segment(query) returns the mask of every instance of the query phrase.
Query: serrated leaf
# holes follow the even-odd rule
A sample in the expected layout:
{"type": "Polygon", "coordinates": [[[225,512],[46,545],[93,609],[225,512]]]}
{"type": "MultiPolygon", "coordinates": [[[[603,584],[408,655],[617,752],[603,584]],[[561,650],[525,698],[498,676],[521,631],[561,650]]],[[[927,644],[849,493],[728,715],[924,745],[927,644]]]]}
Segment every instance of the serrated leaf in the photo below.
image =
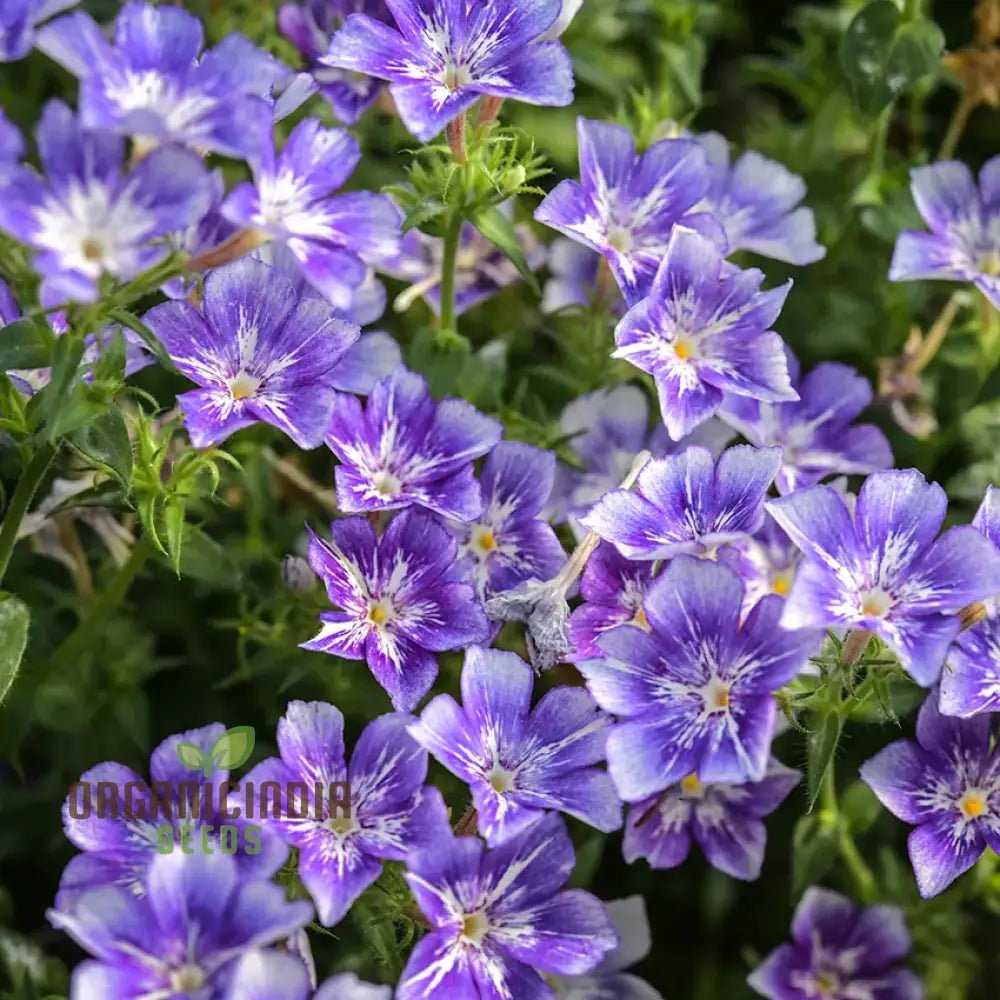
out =
{"type": "Polygon", "coordinates": [[[244,725],[227,730],[216,740],[211,749],[210,754],[214,768],[222,770],[232,770],[244,764],[251,756],[255,742],[255,732],[253,727],[244,725]]]}
{"type": "Polygon", "coordinates": [[[185,508],[183,502],[178,500],[172,500],[163,505],[162,516],[164,525],[166,549],[172,566],[177,575],[181,577],[181,566],[184,538],[184,524],[185,508]]]}
{"type": "Polygon", "coordinates": [[[426,223],[443,215],[449,210],[450,206],[438,196],[429,194],[422,197],[409,209],[402,223],[402,229],[403,233],[415,228],[419,229],[426,223]]]}
{"type": "Polygon", "coordinates": [[[27,641],[30,618],[30,612],[26,604],[14,595],[0,593],[0,704],[1,706],[16,680],[27,641]]]}
{"type": "Polygon", "coordinates": [[[207,766],[210,774],[211,760],[210,756],[205,754],[197,745],[180,741],[177,746],[177,755],[180,762],[185,768],[195,771],[204,771],[207,766]]]}
{"type": "Polygon", "coordinates": [[[843,725],[843,721],[839,712],[831,711],[822,718],[818,727],[811,732],[807,740],[807,779],[808,811],[812,811],[821,789],[823,780],[831,764],[838,745],[843,725]]]}
{"type": "Polygon", "coordinates": [[[0,328],[0,369],[27,369],[48,367],[52,359],[52,333],[37,320],[21,319],[0,328]]]}
{"type": "Polygon", "coordinates": [[[70,435],[70,443],[88,459],[110,472],[127,488],[131,480],[133,461],[132,445],[124,418],[116,407],[108,407],[105,411],[70,435]]]}
{"type": "Polygon", "coordinates": [[[470,220],[477,230],[512,262],[520,274],[529,284],[536,294],[540,294],[540,289],[519,241],[513,222],[494,204],[477,209],[470,220]]]}

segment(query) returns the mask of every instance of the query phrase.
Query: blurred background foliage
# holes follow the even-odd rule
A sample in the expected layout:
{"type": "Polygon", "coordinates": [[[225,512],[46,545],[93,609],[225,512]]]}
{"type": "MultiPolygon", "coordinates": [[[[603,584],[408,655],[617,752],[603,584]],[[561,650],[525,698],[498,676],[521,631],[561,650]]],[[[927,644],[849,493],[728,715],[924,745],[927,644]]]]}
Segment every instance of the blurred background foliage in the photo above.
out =
{"type": "MultiPolygon", "coordinates": [[[[75,570],[19,545],[9,581],[33,611],[27,664],[0,718],[0,989],[21,1000],[65,991],[62,963],[79,958],[43,918],[71,849],[61,833],[59,808],[69,784],[88,766],[113,758],[144,772],[152,746],[171,733],[216,721],[257,726],[256,760],[273,752],[273,728],[288,698],[329,699],[349,716],[349,739],[389,703],[364,666],[296,649],[314,630],[322,593],[293,594],[282,583],[281,558],[302,545],[304,522],[320,527],[329,518],[324,491],[333,486],[331,454],[289,455],[277,435],[258,427],[228,442],[244,472],[226,469],[215,502],[200,501],[187,514],[202,530],[187,548],[181,578],[156,559],[139,573],[119,606],[100,596],[128,583],[88,526],[68,522],[59,529],[75,570]],[[84,632],[69,648],[51,655],[75,628],[84,632]]],[[[889,39],[865,77],[845,40],[863,1],[812,3],[771,0],[588,0],[565,37],[576,68],[577,99],[573,109],[504,108],[504,120],[524,130],[552,167],[542,186],[576,172],[575,115],[621,120],[647,145],[680,126],[721,131],[736,145],[776,158],[804,177],[827,257],[806,269],[759,261],[772,285],[792,276],[796,282],[777,327],[807,367],[828,359],[846,360],[877,381],[880,359],[899,358],[914,327],[926,331],[953,289],[932,283],[890,284],[885,277],[897,231],[920,224],[908,193],[908,170],[935,157],[958,114],[966,118],[956,154],[975,168],[998,151],[1000,75],[984,71],[975,79],[962,55],[1000,5],[962,0],[907,0],[897,6],[905,44],[889,39]],[[949,57],[939,60],[941,34],[949,57]]],[[[709,867],[695,850],[682,868],[664,873],[620,861],[620,836],[603,838],[577,828],[578,880],[608,899],[639,891],[647,898],[656,946],[638,972],[674,1000],[750,997],[746,971],[785,937],[796,894],[810,881],[850,890],[818,814],[805,818],[804,790],[770,819],[767,859],[761,881],[744,886],[709,867]]],[[[437,394],[458,393],[506,421],[509,436],[551,447],[559,445],[558,413],[577,394],[637,376],[633,368],[609,360],[610,329],[580,311],[543,317],[536,295],[522,283],[461,317],[467,345],[438,345],[424,303],[379,323],[399,338],[409,365],[427,374],[437,394]]],[[[852,784],[859,762],[913,724],[888,719],[849,721],[835,759],[845,815],[879,879],[881,897],[908,906],[917,942],[914,964],[925,977],[930,1000],[988,1000],[1000,981],[1000,879],[991,855],[947,894],[920,906],[903,849],[905,828],[880,811],[866,788],[852,784]]],[[[971,294],[944,348],[925,373],[924,418],[932,414],[937,428],[918,439],[899,428],[887,400],[872,416],[890,434],[899,466],[915,466],[950,488],[954,519],[968,520],[988,481],[1000,482],[1000,388],[994,315],[981,318],[971,294]]],[[[407,933],[390,878],[345,924],[314,938],[321,973],[354,968],[369,978],[391,980],[407,933]]],[[[351,183],[374,190],[401,181],[414,144],[394,117],[376,108],[354,129],[366,156],[351,183]]],[[[37,54],[0,72],[0,105],[27,130],[47,97],[75,95],[75,82],[37,54]]],[[[211,41],[239,29],[295,66],[297,55],[275,30],[275,6],[258,0],[191,0],[186,7],[204,18],[211,41]]],[[[145,371],[135,381],[166,407],[182,384],[161,371],[145,371]]],[[[805,764],[805,741],[793,730],[779,739],[777,753],[788,764],[805,764]]],[[[464,808],[461,789],[439,767],[433,771],[454,810],[464,808]]],[[[459,656],[444,655],[441,686],[456,687],[459,656]]],[[[112,19],[119,4],[97,0],[84,4],[98,18],[112,19]]],[[[13,459],[0,448],[0,482],[9,491],[13,459]]],[[[912,714],[913,692],[903,688],[894,708],[912,714]]],[[[318,98],[303,113],[333,118],[318,98]]],[[[558,669],[545,682],[571,681],[569,669],[558,669]]],[[[244,168],[227,164],[231,182],[244,168]]],[[[502,641],[518,649],[514,631],[502,641]]]]}

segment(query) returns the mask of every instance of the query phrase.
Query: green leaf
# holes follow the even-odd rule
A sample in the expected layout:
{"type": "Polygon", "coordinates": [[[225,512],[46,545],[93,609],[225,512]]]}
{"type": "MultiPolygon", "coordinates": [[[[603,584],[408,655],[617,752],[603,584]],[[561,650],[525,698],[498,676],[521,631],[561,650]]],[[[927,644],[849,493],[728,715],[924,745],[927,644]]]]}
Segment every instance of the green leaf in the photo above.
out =
{"type": "Polygon", "coordinates": [[[180,762],[185,768],[195,771],[201,771],[211,774],[211,756],[205,754],[197,745],[180,741],[177,746],[177,755],[180,762]]]}
{"type": "Polygon", "coordinates": [[[178,572],[182,579],[195,579],[213,586],[233,590],[239,589],[241,582],[241,573],[239,567],[227,550],[195,525],[185,524],[180,543],[180,560],[178,572]]]}
{"type": "Polygon", "coordinates": [[[857,780],[850,785],[840,798],[840,811],[847,821],[852,832],[858,834],[862,834],[870,828],[878,817],[881,811],[881,805],[871,788],[861,780],[857,780]]]}
{"type": "Polygon", "coordinates": [[[93,369],[93,378],[95,383],[117,386],[123,382],[126,376],[126,369],[127,353],[125,339],[119,328],[113,328],[112,332],[100,334],[101,340],[100,352],[93,369]]]}
{"type": "Polygon", "coordinates": [[[25,368],[26,369],[48,367],[52,359],[52,347],[53,335],[43,323],[34,320],[22,319],[0,328],[0,370],[25,368]]]}
{"type": "Polygon", "coordinates": [[[426,223],[441,216],[449,210],[450,206],[438,196],[429,194],[420,198],[408,211],[402,223],[402,232],[405,233],[414,228],[419,229],[426,223]]]}
{"type": "Polygon", "coordinates": [[[110,316],[122,326],[138,334],[157,359],[168,371],[175,372],[176,368],[167,352],[151,329],[135,314],[124,308],[117,308],[111,311],[110,316]]]}
{"type": "Polygon", "coordinates": [[[185,514],[185,509],[183,501],[173,499],[164,504],[162,514],[165,529],[166,547],[172,567],[177,575],[181,576],[181,567],[184,544],[185,514]]]}
{"type": "Polygon", "coordinates": [[[133,460],[132,447],[125,421],[120,411],[114,406],[107,408],[93,420],[74,431],[70,437],[70,443],[88,459],[110,472],[127,488],[131,480],[133,460]]]}
{"type": "Polygon", "coordinates": [[[801,817],[796,824],[793,841],[792,868],[792,898],[798,898],[805,889],[823,879],[833,866],[838,857],[838,839],[836,829],[825,823],[816,814],[808,814],[801,817]]]}
{"type": "Polygon", "coordinates": [[[839,711],[830,711],[821,721],[819,726],[809,734],[807,745],[807,782],[808,810],[812,811],[820,792],[823,780],[831,764],[838,745],[842,729],[843,721],[839,711]]]}
{"type": "Polygon", "coordinates": [[[477,230],[509,259],[536,294],[540,294],[538,283],[528,263],[518,238],[513,222],[496,205],[489,205],[477,209],[470,220],[477,230]]]}
{"type": "Polygon", "coordinates": [[[214,767],[223,770],[232,770],[244,764],[251,756],[255,742],[255,732],[252,726],[243,725],[227,730],[216,740],[211,749],[210,754],[214,767]]]}
{"type": "Polygon", "coordinates": [[[858,13],[847,28],[842,53],[842,66],[856,104],[863,112],[874,116],[923,77],[936,71],[944,44],[944,38],[939,28],[929,20],[918,20],[901,24],[900,9],[890,0],[873,0],[858,13]]]}
{"type": "Polygon", "coordinates": [[[16,596],[0,594],[0,705],[2,705],[16,679],[27,642],[30,614],[27,605],[16,596]]]}
{"type": "Polygon", "coordinates": [[[65,433],[60,415],[75,398],[76,394],[74,390],[79,388],[78,377],[84,349],[83,338],[67,334],[57,339],[51,367],[50,383],[33,398],[32,405],[36,405],[42,419],[46,421],[45,439],[48,443],[52,443],[65,433]]]}

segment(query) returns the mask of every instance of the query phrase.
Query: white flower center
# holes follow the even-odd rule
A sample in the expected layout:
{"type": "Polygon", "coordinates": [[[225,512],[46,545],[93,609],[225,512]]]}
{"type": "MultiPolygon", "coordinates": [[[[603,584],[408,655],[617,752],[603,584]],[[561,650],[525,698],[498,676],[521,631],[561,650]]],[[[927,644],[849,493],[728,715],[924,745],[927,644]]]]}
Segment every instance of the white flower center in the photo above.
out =
{"type": "Polygon", "coordinates": [[[255,395],[261,384],[261,380],[242,370],[229,382],[229,389],[233,400],[237,401],[251,398],[255,395]]]}
{"type": "Polygon", "coordinates": [[[487,779],[494,790],[499,793],[504,793],[510,791],[514,788],[515,773],[496,763],[488,775],[487,779]]]}
{"type": "Polygon", "coordinates": [[[328,818],[323,824],[326,828],[337,836],[343,838],[360,829],[352,810],[349,814],[328,818]]]}
{"type": "Polygon", "coordinates": [[[730,693],[731,685],[717,677],[712,677],[704,687],[701,692],[706,711],[710,713],[728,711],[730,700],[730,693]]]}
{"type": "Polygon", "coordinates": [[[881,587],[873,587],[861,593],[861,613],[867,617],[884,618],[894,605],[894,598],[881,587]]]}
{"type": "Polygon", "coordinates": [[[381,627],[387,624],[394,616],[395,610],[391,602],[388,598],[383,598],[377,601],[371,600],[369,603],[369,608],[367,619],[371,624],[377,627],[381,627]]]}
{"type": "Polygon", "coordinates": [[[479,946],[484,939],[489,929],[489,919],[486,913],[481,910],[473,913],[464,915],[460,934],[460,938],[479,946]]]}
{"type": "Polygon", "coordinates": [[[206,979],[204,971],[198,966],[194,964],[187,964],[172,972],[170,978],[170,988],[172,993],[191,993],[199,991],[204,986],[206,979]]]}
{"type": "Polygon", "coordinates": [[[374,473],[372,477],[372,483],[377,494],[384,497],[391,496],[398,493],[402,486],[402,482],[400,478],[390,471],[382,469],[374,473]]]}

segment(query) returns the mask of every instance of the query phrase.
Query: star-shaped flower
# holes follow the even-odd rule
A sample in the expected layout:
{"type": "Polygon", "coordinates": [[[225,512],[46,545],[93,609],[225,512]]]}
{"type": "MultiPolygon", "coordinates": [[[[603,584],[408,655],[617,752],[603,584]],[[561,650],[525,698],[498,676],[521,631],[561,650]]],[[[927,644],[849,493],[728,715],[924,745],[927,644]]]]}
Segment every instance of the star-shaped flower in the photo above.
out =
{"type": "Polygon", "coordinates": [[[638,157],[631,133],[621,125],[577,118],[581,181],[564,180],[549,194],[534,213],[537,220],[605,256],[630,306],[647,295],[676,224],[696,229],[725,247],[725,235],[712,214],[692,211],[708,190],[709,175],[706,154],[698,143],[689,139],[666,139],[656,143],[638,157]]]}
{"type": "Polygon", "coordinates": [[[447,813],[438,791],[424,787],[428,756],[406,732],[412,717],[400,713],[380,716],[365,727],[348,762],[345,752],[343,715],[335,706],[322,702],[292,701],[277,727],[278,758],[270,758],[259,764],[243,779],[258,791],[261,825],[299,851],[298,872],[316,905],[319,922],[328,927],[341,921],[360,894],[381,875],[384,859],[400,861],[416,846],[430,846],[449,831],[447,813]],[[265,782],[276,782],[281,794],[277,804],[265,797],[265,782]],[[304,802],[293,797],[292,787],[305,788],[304,802]],[[344,796],[337,787],[346,783],[350,795],[344,796]]]}
{"type": "Polygon", "coordinates": [[[211,204],[210,179],[197,155],[174,147],[155,150],[128,171],[124,168],[124,141],[115,134],[87,131],[64,103],[52,100],[45,105],[37,131],[39,154],[46,176],[44,180],[29,166],[13,165],[0,170],[0,226],[38,252],[33,265],[43,279],[41,294],[43,301],[95,301],[101,279],[107,276],[126,282],[163,259],[169,251],[163,237],[180,227],[196,224],[211,204]]]}
{"type": "Polygon", "coordinates": [[[820,644],[819,631],[786,631],[778,625],[783,601],[775,596],[764,597],[741,622],[743,587],[738,575],[724,565],[682,556],[673,560],[649,588],[643,605],[650,632],[626,624],[606,632],[596,640],[605,657],[577,663],[597,704],[620,719],[608,736],[607,753],[610,773],[624,801],[641,802],[694,774],[703,784],[760,781],[765,777],[777,708],[773,693],[792,679],[820,644]]]}
{"type": "MultiPolygon", "coordinates": [[[[967,717],[984,712],[1000,712],[1000,606],[997,599],[1000,595],[992,595],[984,603],[985,618],[961,633],[949,653],[945,669],[941,675],[939,708],[944,714],[967,717]]],[[[991,485],[987,489],[984,499],[972,523],[995,547],[1000,548],[1000,489],[991,485]]]]}
{"type": "Polygon", "coordinates": [[[931,279],[970,282],[982,291],[995,307],[1000,308],[1000,156],[995,156],[981,167],[977,184],[968,166],[958,161],[947,161],[916,168],[911,171],[911,190],[918,209],[931,232],[904,230],[898,236],[889,272],[890,281],[901,281],[931,279]]]}
{"type": "Polygon", "coordinates": [[[912,470],[876,472],[867,478],[860,491],[853,516],[841,495],[830,486],[815,486],[767,503],[769,512],[805,554],[785,605],[782,623],[786,628],[841,626],[870,630],[891,646],[915,681],[928,687],[937,680],[949,648],[960,629],[959,611],[972,603],[1000,592],[1000,552],[972,526],[951,527],[935,540],[943,522],[948,501],[943,489],[912,470]]]}
{"type": "MultiPolygon", "coordinates": [[[[93,957],[75,968],[70,989],[73,997],[99,997],[103,1000],[144,1000],[154,996],[182,1000],[226,996],[240,957],[254,951],[265,961],[284,965],[287,955],[274,948],[309,922],[313,909],[306,901],[287,901],[284,888],[270,882],[241,880],[237,863],[231,855],[176,851],[169,854],[156,854],[149,870],[146,894],[140,898],[121,888],[107,887],[83,894],[72,906],[48,911],[48,918],[55,927],[65,931],[93,957]]],[[[297,1000],[292,980],[270,995],[268,1000],[297,1000]]]]}
{"type": "Polygon", "coordinates": [[[966,720],[941,715],[932,692],[922,706],[917,720],[916,740],[898,739],[861,766],[861,776],[891,813],[915,827],[908,839],[909,854],[920,893],[924,898],[936,895],[974,865],[986,848],[1000,849],[1000,754],[991,749],[991,717],[985,713],[966,720]]]}
{"type": "Polygon", "coordinates": [[[770,327],[777,317],[792,283],[761,292],[763,273],[755,269],[742,271],[725,262],[713,243],[688,228],[677,227],[672,233],[649,294],[626,313],[616,328],[614,357],[625,359],[655,378],[663,421],[672,440],[680,439],[718,411],[726,393],[774,403],[799,399],[790,381],[783,341],[770,327]]]}
{"type": "Polygon", "coordinates": [[[449,0],[385,0],[399,31],[366,15],[353,13],[335,35],[321,64],[390,81],[389,88],[404,125],[421,141],[430,141],[452,120],[473,106],[482,95],[546,106],[570,105],[573,95],[572,62],[559,41],[542,39],[561,17],[561,0],[532,0],[528,3],[505,0],[480,0],[474,4],[449,0]]]}
{"type": "Polygon", "coordinates": [[[285,3],[278,10],[278,23],[281,31],[301,52],[323,96],[330,104],[338,120],[348,125],[356,123],[364,112],[375,103],[382,85],[381,81],[358,73],[322,65],[321,60],[328,50],[332,35],[343,26],[345,20],[351,13],[363,13],[374,19],[388,24],[392,20],[384,0],[306,0],[300,3],[285,3]]]}
{"type": "Polygon", "coordinates": [[[551,526],[540,516],[552,489],[555,473],[555,456],[550,452],[519,442],[500,442],[486,458],[480,478],[483,513],[472,522],[453,521],[450,526],[459,540],[459,554],[463,566],[472,574],[481,601],[496,593],[510,589],[528,578],[547,580],[554,576],[566,561],[564,550],[551,526]]]}
{"type": "Polygon", "coordinates": [[[343,610],[321,614],[322,630],[302,647],[351,659],[366,659],[371,671],[389,695],[396,710],[411,711],[432,687],[438,671],[436,653],[486,640],[490,626],[471,586],[453,574],[458,543],[439,519],[423,510],[408,510],[395,517],[379,539],[366,517],[341,518],[332,524],[330,543],[310,532],[309,562],[326,586],[331,603],[343,610]]]}
{"type": "Polygon", "coordinates": [[[623,847],[624,859],[630,863],[645,857],[653,869],[666,869],[678,866],[687,858],[693,840],[700,846],[710,864],[734,878],[751,881],[759,877],[764,858],[767,833],[763,818],[778,808],[801,779],[800,773],[771,758],[762,780],[734,784],[725,782],[703,784],[695,774],[688,775],[662,793],[640,802],[630,808],[623,847]]]}
{"type": "Polygon", "coordinates": [[[364,408],[355,397],[342,395],[338,398],[326,442],[342,463],[336,470],[337,499],[342,511],[353,512],[396,509],[413,505],[422,506],[458,521],[471,521],[483,512],[482,494],[473,472],[473,460],[489,452],[500,440],[503,426],[460,399],[433,400],[422,376],[400,368],[374,386],[364,408]]]}
{"type": "Polygon", "coordinates": [[[178,397],[193,445],[203,448],[221,441],[235,431],[263,420],[286,432],[301,448],[316,448],[323,442],[335,406],[334,372],[360,334],[358,328],[336,317],[329,303],[314,296],[297,297],[291,284],[278,271],[258,261],[246,258],[212,272],[205,282],[201,312],[188,302],[173,301],[155,307],[146,314],[145,322],[156,334],[180,371],[202,387],[178,397]]]}
{"type": "Polygon", "coordinates": [[[610,543],[602,542],[589,559],[580,582],[580,592],[585,601],[571,613],[569,620],[569,635],[576,658],[600,657],[604,655],[597,644],[599,636],[610,629],[627,623],[648,630],[649,626],[642,605],[647,590],[653,578],[653,563],[649,561],[636,561],[625,558],[610,543]]]}
{"type": "Polygon", "coordinates": [[[82,10],[58,19],[39,31],[38,47],[81,80],[80,105],[83,124],[90,129],[110,129],[133,137],[142,148],[174,142],[243,159],[254,153],[260,140],[258,105],[264,105],[268,132],[270,128],[270,110],[262,99],[276,86],[292,76],[291,70],[235,32],[212,49],[202,52],[203,31],[200,19],[178,7],[129,2],[122,6],[116,19],[114,45],[110,44],[93,18],[82,10]]]}
{"type": "Polygon", "coordinates": [[[292,131],[279,154],[275,150],[272,130],[262,128],[259,147],[250,159],[254,180],[237,185],[221,206],[224,218],[255,233],[261,241],[273,240],[286,244],[308,281],[333,301],[346,285],[355,289],[368,278],[368,264],[391,258],[399,252],[401,216],[389,197],[367,191],[333,194],[347,181],[361,158],[358,143],[343,129],[322,127],[318,119],[312,118],[300,122],[292,131]]]}
{"type": "Polygon", "coordinates": [[[795,912],[792,927],[792,942],[777,947],[748,978],[749,985],[758,993],[772,1000],[803,1000],[861,998],[873,1000],[923,1000],[924,992],[921,979],[898,963],[910,952],[911,941],[903,911],[897,906],[879,905],[857,910],[848,898],[827,889],[813,886],[806,891],[795,912]]]}
{"type": "Polygon", "coordinates": [[[783,450],[782,465],[776,478],[776,486],[782,495],[813,485],[829,475],[864,475],[893,465],[892,450],[883,432],[874,425],[852,423],[872,401],[871,383],[848,366],[833,362],[821,363],[802,378],[797,360],[786,347],[789,378],[799,397],[797,401],[767,402],[727,393],[718,416],[755,446],[780,446],[783,450]]]}
{"type": "Polygon", "coordinates": [[[544,999],[549,993],[542,974],[577,975],[592,971],[617,942],[617,935],[601,901],[583,890],[561,890],[574,866],[573,848],[561,817],[551,813],[530,826],[523,834],[489,851],[478,838],[443,838],[432,848],[411,853],[407,860],[407,882],[432,929],[413,949],[396,993],[397,1000],[439,1000],[443,997],[494,997],[498,1000],[544,999]]]}
{"type": "Polygon", "coordinates": [[[285,861],[288,852],[278,840],[264,836],[257,845],[248,838],[243,819],[221,818],[220,790],[230,777],[228,769],[218,768],[207,779],[182,767],[178,757],[179,744],[195,745],[207,756],[225,729],[218,723],[170,736],[155,748],[150,758],[150,783],[123,764],[107,761],[85,771],[63,805],[62,816],[65,835],[81,852],[66,865],[60,883],[56,906],[61,910],[69,909],[83,892],[112,885],[144,896],[150,867],[158,855],[158,827],[168,824],[173,830],[171,842],[180,853],[181,827],[194,826],[196,842],[206,827],[209,843],[219,843],[218,827],[224,823],[239,827],[236,856],[243,879],[270,878],[285,861]],[[100,784],[113,792],[113,799],[99,810],[100,784]]]}
{"type": "Polygon", "coordinates": [[[664,559],[683,553],[700,555],[754,532],[763,523],[765,497],[781,462],[781,448],[757,448],[741,445],[725,450],[716,463],[707,449],[693,446],[667,458],[650,460],[639,473],[635,491],[616,489],[606,494],[582,520],[583,525],[614,544],[625,558],[641,560],[664,559]]]}
{"type": "Polygon", "coordinates": [[[706,132],[695,137],[708,156],[710,180],[705,200],[699,207],[714,214],[725,230],[730,252],[748,250],[766,257],[798,265],[810,264],[824,257],[827,250],[816,242],[816,227],[813,212],[799,204],[806,195],[806,186],[802,178],[788,170],[785,166],[754,151],[747,151],[731,164],[728,140],[718,132],[706,132]]]}
{"type": "Polygon", "coordinates": [[[605,738],[612,719],[598,710],[587,693],[580,688],[564,686],[550,689],[532,710],[531,704],[535,673],[517,654],[472,647],[467,651],[461,680],[462,706],[446,694],[435,696],[409,731],[414,739],[446,767],[469,785],[477,811],[480,833],[494,846],[520,834],[548,810],[563,811],[607,833],[621,826],[621,804],[607,772],[595,766],[604,760],[605,738]]]}

